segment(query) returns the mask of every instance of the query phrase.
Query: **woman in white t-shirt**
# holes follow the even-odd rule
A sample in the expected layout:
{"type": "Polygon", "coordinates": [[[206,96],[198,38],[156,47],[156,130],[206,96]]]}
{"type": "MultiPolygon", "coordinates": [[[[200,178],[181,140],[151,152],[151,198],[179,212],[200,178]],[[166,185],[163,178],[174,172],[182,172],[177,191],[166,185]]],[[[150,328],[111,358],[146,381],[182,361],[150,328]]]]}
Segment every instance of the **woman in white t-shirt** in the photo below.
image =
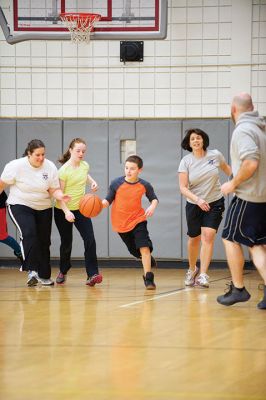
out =
{"type": "Polygon", "coordinates": [[[28,271],[28,278],[27,282],[28,286],[35,286],[38,282],[44,285],[53,285],[54,283],[51,278],[50,253],[50,242],[52,218],[52,197],[58,200],[69,201],[70,197],[64,194],[60,188],[57,169],[53,163],[45,158],[45,146],[41,140],[35,139],[29,142],[22,158],[16,159],[6,164],[0,179],[0,194],[6,186],[10,186],[10,191],[7,201],[9,213],[20,234],[21,246],[23,258],[22,270],[28,271]]]}
{"type": "Polygon", "coordinates": [[[224,198],[221,191],[221,187],[219,179],[219,169],[229,176],[231,175],[231,167],[227,164],[223,155],[217,150],[207,150],[209,143],[209,138],[207,134],[200,129],[188,129],[181,144],[182,148],[190,153],[182,158],[178,169],[180,192],[187,198],[186,209],[186,215],[188,230],[188,254],[189,268],[186,274],[185,283],[186,286],[192,286],[209,287],[209,277],[207,273],[212,256],[215,237],[223,216],[224,208],[224,198]],[[196,265],[197,259],[200,252],[200,269],[196,265]]]}

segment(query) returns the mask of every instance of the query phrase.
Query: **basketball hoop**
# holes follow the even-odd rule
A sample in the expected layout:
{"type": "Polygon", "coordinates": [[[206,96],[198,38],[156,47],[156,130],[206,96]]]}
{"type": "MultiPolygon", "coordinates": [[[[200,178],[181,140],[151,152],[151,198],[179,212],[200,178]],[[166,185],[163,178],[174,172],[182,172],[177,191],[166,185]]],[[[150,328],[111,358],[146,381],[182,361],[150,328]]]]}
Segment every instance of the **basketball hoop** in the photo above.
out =
{"type": "Polygon", "coordinates": [[[90,42],[90,36],[94,31],[94,24],[101,19],[101,15],[97,14],[85,13],[61,13],[60,16],[61,20],[63,21],[70,32],[71,36],[71,41],[74,43],[79,43],[83,42],[88,43],[90,42]]]}

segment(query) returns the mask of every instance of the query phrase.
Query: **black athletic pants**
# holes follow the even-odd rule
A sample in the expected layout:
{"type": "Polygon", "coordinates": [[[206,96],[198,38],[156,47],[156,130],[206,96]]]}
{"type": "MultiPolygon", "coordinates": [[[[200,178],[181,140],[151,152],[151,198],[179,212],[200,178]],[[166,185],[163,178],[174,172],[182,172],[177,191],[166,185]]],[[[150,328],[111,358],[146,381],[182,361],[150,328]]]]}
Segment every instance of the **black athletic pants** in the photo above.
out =
{"type": "Polygon", "coordinates": [[[90,218],[84,216],[77,210],[71,211],[75,217],[75,223],[68,222],[65,218],[64,212],[60,209],[54,207],[54,214],[55,222],[59,232],[61,240],[60,253],[60,271],[65,275],[71,267],[71,256],[73,237],[73,225],[75,225],[81,236],[83,240],[85,250],[84,254],[85,258],[85,264],[86,270],[88,277],[98,274],[98,264],[96,252],[96,244],[94,235],[93,226],[90,218]]]}
{"type": "Polygon", "coordinates": [[[24,261],[21,269],[25,271],[32,270],[37,271],[40,278],[47,279],[51,277],[50,253],[52,214],[52,208],[41,210],[35,210],[29,207],[22,205],[9,205],[8,208],[9,213],[20,234],[22,253],[24,261]]]}

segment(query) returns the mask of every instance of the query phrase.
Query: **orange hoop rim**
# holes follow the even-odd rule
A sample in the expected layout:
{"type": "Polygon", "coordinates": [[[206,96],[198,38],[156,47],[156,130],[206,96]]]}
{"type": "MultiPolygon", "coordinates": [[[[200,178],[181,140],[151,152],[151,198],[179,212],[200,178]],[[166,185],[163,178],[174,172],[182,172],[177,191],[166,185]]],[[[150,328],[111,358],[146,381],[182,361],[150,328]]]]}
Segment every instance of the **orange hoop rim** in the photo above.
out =
{"type": "Polygon", "coordinates": [[[101,15],[100,14],[90,13],[79,13],[73,12],[75,13],[61,13],[60,16],[62,18],[64,18],[68,20],[70,19],[74,20],[83,19],[89,18],[87,19],[92,20],[96,18],[99,19],[101,19],[101,15]]]}
{"type": "Polygon", "coordinates": [[[94,24],[101,19],[101,15],[93,13],[79,13],[73,12],[75,13],[61,13],[60,16],[61,19],[64,23],[66,27],[70,32],[71,38],[72,43],[78,43],[82,42],[89,43],[90,39],[90,35],[94,33],[94,24]]]}

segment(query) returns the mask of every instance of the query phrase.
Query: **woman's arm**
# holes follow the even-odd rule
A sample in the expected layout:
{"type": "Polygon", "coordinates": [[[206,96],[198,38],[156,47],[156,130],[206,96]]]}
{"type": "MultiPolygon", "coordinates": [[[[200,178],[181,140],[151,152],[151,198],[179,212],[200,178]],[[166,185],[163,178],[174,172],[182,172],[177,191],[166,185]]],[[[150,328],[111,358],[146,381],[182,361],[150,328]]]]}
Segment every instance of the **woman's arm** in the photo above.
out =
{"type": "Polygon", "coordinates": [[[0,178],[0,195],[7,186],[6,182],[5,184],[0,178]]]}
{"type": "Polygon", "coordinates": [[[181,194],[188,198],[195,203],[197,203],[199,199],[198,198],[198,197],[191,192],[188,188],[189,183],[188,178],[188,174],[185,172],[180,172],[179,175],[179,185],[181,194]]]}
{"type": "Polygon", "coordinates": [[[225,162],[220,165],[220,169],[228,176],[231,176],[232,174],[232,170],[230,165],[225,162]]]}
{"type": "MultiPolygon", "coordinates": [[[[56,199],[59,200],[61,208],[65,215],[66,220],[70,222],[74,222],[75,218],[74,214],[70,211],[66,204],[66,202],[64,199],[56,199]]],[[[64,195],[65,184],[65,183],[63,180],[59,179],[60,185],[60,190],[64,195]]],[[[71,199],[69,198],[67,201],[67,202],[71,199]]],[[[68,195],[65,195],[66,196],[68,195]]],[[[68,196],[69,197],[71,196],[68,196]]]]}
{"type": "Polygon", "coordinates": [[[93,191],[97,191],[98,189],[98,185],[96,181],[88,174],[87,178],[87,182],[91,185],[91,190],[93,191]]]}
{"type": "Polygon", "coordinates": [[[185,172],[180,172],[179,175],[179,185],[181,193],[187,198],[188,198],[195,203],[204,211],[208,211],[210,210],[210,206],[209,205],[205,200],[200,198],[191,192],[188,188],[189,181],[188,180],[188,174],[185,172]]]}

